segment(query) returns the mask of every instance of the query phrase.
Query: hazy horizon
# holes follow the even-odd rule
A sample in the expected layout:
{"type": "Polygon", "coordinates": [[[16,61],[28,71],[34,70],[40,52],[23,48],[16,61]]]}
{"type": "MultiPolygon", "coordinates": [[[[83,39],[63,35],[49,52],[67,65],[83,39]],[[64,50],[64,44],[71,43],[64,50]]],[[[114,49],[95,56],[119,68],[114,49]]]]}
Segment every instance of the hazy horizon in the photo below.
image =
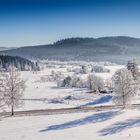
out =
{"type": "Polygon", "coordinates": [[[139,29],[140,21],[139,17],[140,11],[140,1],[138,0],[77,0],[19,0],[21,1],[15,0],[0,0],[0,16],[1,20],[0,25],[0,47],[15,47],[30,46],[44,44],[49,44],[61,39],[75,37],[91,37],[95,38],[107,36],[127,36],[139,38],[140,36],[140,27],[139,29]]]}

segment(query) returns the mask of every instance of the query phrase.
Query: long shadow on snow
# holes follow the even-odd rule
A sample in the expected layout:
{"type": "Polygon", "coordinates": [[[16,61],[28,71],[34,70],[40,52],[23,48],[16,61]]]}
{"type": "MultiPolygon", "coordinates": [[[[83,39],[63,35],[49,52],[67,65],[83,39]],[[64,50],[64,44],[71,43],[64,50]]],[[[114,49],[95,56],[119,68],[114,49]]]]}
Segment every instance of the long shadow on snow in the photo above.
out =
{"type": "Polygon", "coordinates": [[[101,122],[108,120],[117,115],[121,113],[118,111],[109,111],[107,112],[102,112],[91,115],[84,118],[78,119],[71,121],[61,124],[56,125],[52,125],[44,129],[40,130],[40,132],[43,132],[57,130],[61,130],[75,127],[88,124],[90,123],[94,123],[101,122]]]}
{"type": "Polygon", "coordinates": [[[104,96],[92,102],[87,103],[83,105],[80,106],[88,106],[93,105],[100,104],[108,102],[112,99],[112,96],[111,95],[108,95],[104,96]]]}
{"type": "Polygon", "coordinates": [[[114,123],[114,124],[107,128],[103,129],[97,133],[100,133],[101,136],[111,135],[117,133],[121,132],[127,129],[135,127],[139,127],[140,125],[140,117],[138,118],[130,119],[124,120],[126,121],[120,122],[114,123]]]}

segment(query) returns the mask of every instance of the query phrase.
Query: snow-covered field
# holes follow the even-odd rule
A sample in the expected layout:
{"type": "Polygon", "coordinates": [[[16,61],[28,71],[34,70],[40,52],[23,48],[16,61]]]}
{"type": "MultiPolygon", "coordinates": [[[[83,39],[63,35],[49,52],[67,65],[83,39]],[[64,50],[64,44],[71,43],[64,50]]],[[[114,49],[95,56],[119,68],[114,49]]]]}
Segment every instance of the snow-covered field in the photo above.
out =
{"type": "MultiPolygon", "coordinates": [[[[64,73],[63,74],[67,75],[71,75],[72,74],[71,72],[67,72],[67,67],[69,66],[66,66],[66,68],[46,68],[39,72],[34,73],[32,72],[23,72],[21,73],[23,78],[26,79],[26,89],[24,93],[24,101],[25,101],[23,106],[15,110],[22,110],[41,109],[49,109],[64,108],[75,107],[83,105],[96,105],[95,102],[97,102],[98,99],[99,101],[99,103],[97,105],[100,104],[101,105],[103,101],[104,105],[106,102],[104,99],[104,96],[105,96],[105,100],[107,98],[109,98],[107,101],[109,101],[110,96],[100,95],[93,94],[89,93],[87,89],[75,88],[58,88],[56,82],[43,82],[40,80],[41,78],[42,77],[50,75],[52,70],[56,71],[60,71],[64,73]]],[[[108,69],[110,69],[110,73],[97,73],[95,74],[105,79],[110,79],[116,70],[121,68],[124,66],[107,66],[108,69]]],[[[107,104],[111,104],[111,101],[107,103],[107,104]]]]}
{"type": "Polygon", "coordinates": [[[138,110],[128,110],[124,111],[114,110],[110,110],[112,111],[100,112],[101,111],[96,112],[65,114],[57,115],[37,116],[15,117],[5,118],[1,121],[0,122],[0,140],[54,140],[118,140],[130,140],[128,139],[135,140],[139,140],[140,138],[140,132],[139,134],[140,126],[140,111],[138,110]]]}
{"type": "MultiPolygon", "coordinates": [[[[0,140],[62,140],[116,140],[114,139],[123,140],[127,139],[136,140],[140,140],[140,135],[139,131],[140,127],[140,110],[124,110],[126,111],[118,110],[110,110],[105,112],[101,111],[94,111],[78,113],[72,113],[52,115],[28,116],[16,117],[12,117],[2,118],[0,121],[0,140]]],[[[113,104],[111,94],[102,94],[98,95],[90,92],[84,88],[58,88],[56,82],[52,82],[42,81],[42,77],[46,77],[51,75],[51,71],[60,71],[66,75],[72,75],[73,73],[67,71],[67,68],[72,66],[68,65],[60,66],[56,65],[55,67],[46,67],[39,72],[21,72],[21,76],[26,80],[26,89],[24,93],[24,105],[15,110],[24,110],[47,109],[53,109],[74,107],[83,106],[92,106],[109,105],[113,104]]],[[[115,66],[107,66],[105,67],[111,71],[108,73],[95,73],[99,76],[105,80],[109,80],[117,69],[124,67],[124,66],[115,66]]],[[[140,99],[138,98],[133,102],[140,103],[140,99]]],[[[8,111],[10,109],[4,108],[8,111]]],[[[74,67],[79,67],[75,65],[74,67]]]]}

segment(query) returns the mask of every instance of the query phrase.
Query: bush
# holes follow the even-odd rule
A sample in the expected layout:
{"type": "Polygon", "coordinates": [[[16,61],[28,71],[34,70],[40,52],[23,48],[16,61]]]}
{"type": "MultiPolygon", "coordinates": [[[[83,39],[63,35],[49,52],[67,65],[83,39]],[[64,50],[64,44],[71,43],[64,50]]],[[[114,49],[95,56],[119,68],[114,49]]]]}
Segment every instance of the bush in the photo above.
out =
{"type": "Polygon", "coordinates": [[[91,71],[91,72],[102,73],[106,73],[110,72],[110,70],[106,68],[104,67],[106,66],[95,65],[95,67],[94,65],[91,71]]]}

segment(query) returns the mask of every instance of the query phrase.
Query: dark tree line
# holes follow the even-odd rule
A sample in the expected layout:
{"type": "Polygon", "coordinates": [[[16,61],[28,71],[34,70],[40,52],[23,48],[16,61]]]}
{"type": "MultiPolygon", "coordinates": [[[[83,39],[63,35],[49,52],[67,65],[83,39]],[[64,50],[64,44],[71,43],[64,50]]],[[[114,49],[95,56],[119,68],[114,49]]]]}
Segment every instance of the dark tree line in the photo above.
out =
{"type": "Polygon", "coordinates": [[[14,66],[15,67],[19,70],[23,71],[34,70],[39,70],[39,68],[38,64],[34,63],[27,59],[19,57],[20,56],[14,56],[4,55],[0,55],[0,70],[4,70],[6,71],[8,70],[10,66],[14,66]]]}

